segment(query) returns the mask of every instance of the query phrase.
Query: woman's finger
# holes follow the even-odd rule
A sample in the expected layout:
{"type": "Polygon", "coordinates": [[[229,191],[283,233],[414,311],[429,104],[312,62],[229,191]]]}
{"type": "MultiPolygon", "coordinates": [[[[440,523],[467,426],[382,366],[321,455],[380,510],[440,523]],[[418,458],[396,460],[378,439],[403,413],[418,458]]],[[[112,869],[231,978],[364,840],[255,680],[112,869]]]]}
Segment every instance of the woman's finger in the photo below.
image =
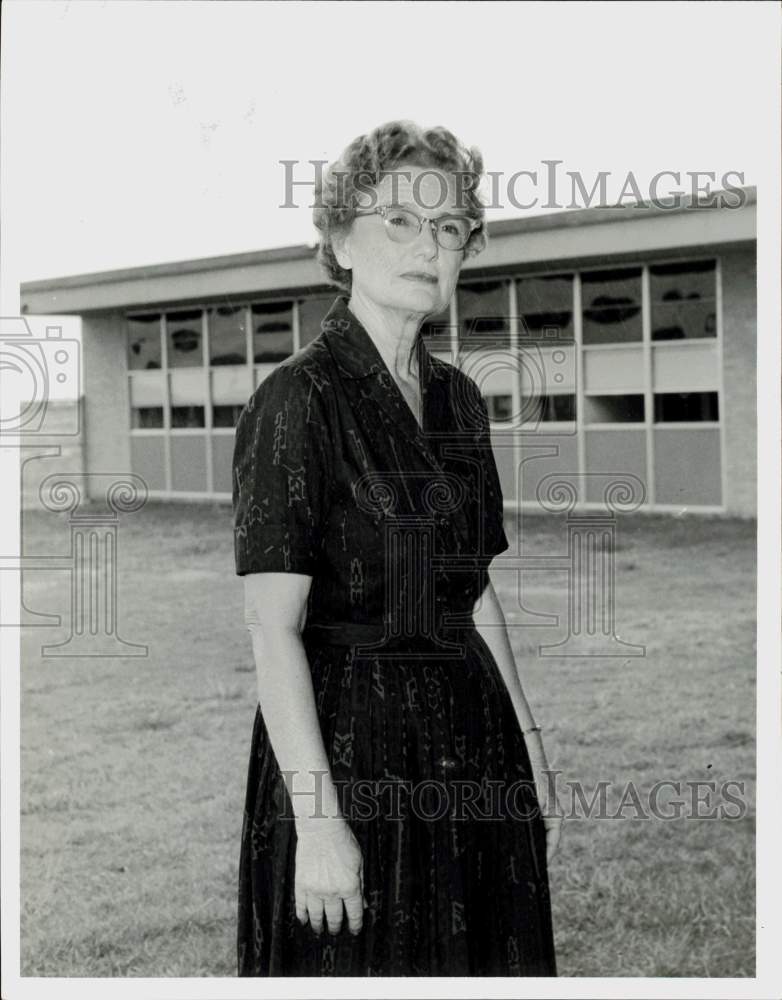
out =
{"type": "Polygon", "coordinates": [[[323,897],[324,907],[329,933],[334,934],[338,934],[342,926],[343,912],[343,902],[340,896],[335,894],[329,896],[323,897]]]}
{"type": "Polygon", "coordinates": [[[362,901],[365,906],[366,902],[363,898],[363,892],[360,892],[344,898],[344,906],[347,916],[349,929],[352,934],[358,934],[363,926],[363,908],[362,901]]]}
{"type": "Polygon", "coordinates": [[[310,923],[314,931],[318,934],[322,933],[324,918],[324,907],[323,898],[307,891],[306,900],[307,910],[310,923]]]}
{"type": "Polygon", "coordinates": [[[306,894],[302,887],[295,883],[294,887],[295,905],[297,918],[302,924],[306,924],[308,919],[307,905],[306,898],[306,894]]]}

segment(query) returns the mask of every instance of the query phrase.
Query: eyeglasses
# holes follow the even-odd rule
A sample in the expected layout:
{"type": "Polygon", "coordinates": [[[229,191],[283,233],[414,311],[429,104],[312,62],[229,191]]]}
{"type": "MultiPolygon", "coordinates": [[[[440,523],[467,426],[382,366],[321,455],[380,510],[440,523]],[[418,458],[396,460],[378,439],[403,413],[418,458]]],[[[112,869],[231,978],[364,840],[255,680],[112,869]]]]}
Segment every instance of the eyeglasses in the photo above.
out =
{"type": "Polygon", "coordinates": [[[460,215],[445,215],[435,218],[420,216],[411,210],[395,206],[379,206],[371,210],[355,212],[355,216],[366,216],[378,214],[383,218],[385,230],[389,238],[395,243],[408,244],[414,241],[422,231],[424,222],[428,222],[437,243],[441,248],[454,251],[463,249],[469,241],[472,232],[480,226],[480,221],[460,215]]]}

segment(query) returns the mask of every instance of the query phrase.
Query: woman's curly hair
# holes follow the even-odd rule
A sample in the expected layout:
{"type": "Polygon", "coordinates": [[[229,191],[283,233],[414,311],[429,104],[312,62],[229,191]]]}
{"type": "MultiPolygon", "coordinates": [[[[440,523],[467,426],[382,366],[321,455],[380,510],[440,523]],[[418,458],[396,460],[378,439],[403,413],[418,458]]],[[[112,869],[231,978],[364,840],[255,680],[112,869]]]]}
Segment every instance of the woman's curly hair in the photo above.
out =
{"type": "Polygon", "coordinates": [[[327,168],[316,185],[313,221],[321,236],[318,248],[318,260],[332,282],[349,293],[352,285],[352,273],[339,265],[332,244],[333,234],[346,232],[352,223],[362,194],[366,195],[367,188],[379,184],[384,174],[403,164],[435,169],[459,175],[458,191],[465,198],[462,207],[469,216],[479,221],[481,226],[474,229],[463,252],[465,257],[475,255],[485,248],[487,241],[484,207],[478,196],[477,189],[483,173],[483,157],[476,147],[467,148],[447,129],[441,126],[425,129],[410,121],[392,121],[354,139],[338,159],[327,168]]]}

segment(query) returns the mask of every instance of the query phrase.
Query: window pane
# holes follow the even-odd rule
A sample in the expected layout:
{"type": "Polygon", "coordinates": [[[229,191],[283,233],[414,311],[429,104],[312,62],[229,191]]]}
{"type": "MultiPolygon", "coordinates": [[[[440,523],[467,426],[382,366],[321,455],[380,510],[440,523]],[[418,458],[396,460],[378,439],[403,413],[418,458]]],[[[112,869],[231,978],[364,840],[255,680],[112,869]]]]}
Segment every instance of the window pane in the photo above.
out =
{"type": "Polygon", "coordinates": [[[190,310],[166,314],[167,330],[168,368],[203,366],[202,333],[202,310],[190,310]]]}
{"type": "Polygon", "coordinates": [[[543,418],[555,421],[572,421],[576,419],[576,398],[575,394],[559,394],[546,397],[548,406],[546,411],[551,415],[543,418]]]}
{"type": "Polygon", "coordinates": [[[162,365],[162,355],[160,325],[160,314],[146,314],[148,315],[127,317],[128,331],[128,356],[130,369],[160,369],[162,365]]]}
{"type": "Polygon", "coordinates": [[[718,392],[692,392],[690,393],[662,393],[654,395],[654,419],[656,423],[668,422],[715,421],[719,420],[718,407],[718,392]]]}
{"type": "Polygon", "coordinates": [[[652,340],[669,340],[708,337],[716,337],[716,308],[713,300],[657,303],[652,303],[652,340]]]}
{"type": "Polygon", "coordinates": [[[644,396],[639,394],[626,395],[585,396],[585,423],[644,422],[644,396]]]}
{"type": "Polygon", "coordinates": [[[210,308],[208,312],[210,365],[241,365],[246,363],[246,325],[245,320],[246,312],[243,306],[222,306],[210,308]]]}
{"type": "Polygon", "coordinates": [[[576,399],[575,394],[529,395],[522,400],[522,422],[539,422],[572,421],[576,419],[576,399]]]}
{"type": "Polygon", "coordinates": [[[517,281],[517,301],[520,320],[520,337],[549,337],[569,340],[573,340],[573,276],[568,274],[524,278],[517,281]]]}
{"type": "Polygon", "coordinates": [[[252,306],[253,348],[255,362],[268,362],[282,360],[291,355],[293,350],[292,302],[282,303],[257,303],[252,306]]]}
{"type": "Polygon", "coordinates": [[[493,395],[486,397],[487,407],[490,419],[497,422],[504,421],[510,421],[512,418],[512,396],[508,395],[493,395]]]}
{"type": "Polygon", "coordinates": [[[466,284],[458,286],[458,313],[460,328],[460,346],[467,348],[485,347],[490,348],[500,347],[505,348],[509,347],[508,291],[507,281],[485,281],[466,284]]]}
{"type": "Polygon", "coordinates": [[[667,340],[703,337],[716,337],[716,273],[714,261],[698,262],[679,262],[672,264],[650,266],[652,340],[667,340]]]}
{"type": "Polygon", "coordinates": [[[715,280],[716,268],[714,260],[696,262],[690,261],[654,265],[650,265],[650,291],[652,302],[662,302],[676,300],[711,300],[715,298],[716,292],[715,280]]]}
{"type": "Polygon", "coordinates": [[[172,428],[181,428],[204,427],[205,421],[204,406],[175,406],[171,408],[171,424],[172,428]]]}
{"type": "Polygon", "coordinates": [[[583,340],[584,344],[630,342],[642,340],[641,297],[641,268],[629,268],[586,272],[582,276],[583,340]]]}
{"type": "Polygon", "coordinates": [[[163,407],[134,407],[131,411],[131,424],[132,428],[163,428],[163,407]]]}
{"type": "Polygon", "coordinates": [[[243,407],[242,405],[237,404],[235,405],[217,405],[213,407],[213,427],[235,427],[243,407]]]}
{"type": "Polygon", "coordinates": [[[300,346],[305,346],[318,337],[321,331],[321,323],[334,302],[334,295],[329,295],[300,300],[299,305],[299,324],[300,346]]]}

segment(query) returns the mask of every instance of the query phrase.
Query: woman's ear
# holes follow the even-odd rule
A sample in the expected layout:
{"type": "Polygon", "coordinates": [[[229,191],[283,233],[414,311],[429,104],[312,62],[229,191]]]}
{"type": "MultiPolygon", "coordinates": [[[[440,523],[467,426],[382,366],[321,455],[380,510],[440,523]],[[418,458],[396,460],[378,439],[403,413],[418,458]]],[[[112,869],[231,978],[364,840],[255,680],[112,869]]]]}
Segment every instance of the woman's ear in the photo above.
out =
{"type": "Polygon", "coordinates": [[[345,270],[352,270],[352,264],[350,250],[349,232],[337,232],[332,235],[331,243],[334,255],[339,265],[345,270]]]}

